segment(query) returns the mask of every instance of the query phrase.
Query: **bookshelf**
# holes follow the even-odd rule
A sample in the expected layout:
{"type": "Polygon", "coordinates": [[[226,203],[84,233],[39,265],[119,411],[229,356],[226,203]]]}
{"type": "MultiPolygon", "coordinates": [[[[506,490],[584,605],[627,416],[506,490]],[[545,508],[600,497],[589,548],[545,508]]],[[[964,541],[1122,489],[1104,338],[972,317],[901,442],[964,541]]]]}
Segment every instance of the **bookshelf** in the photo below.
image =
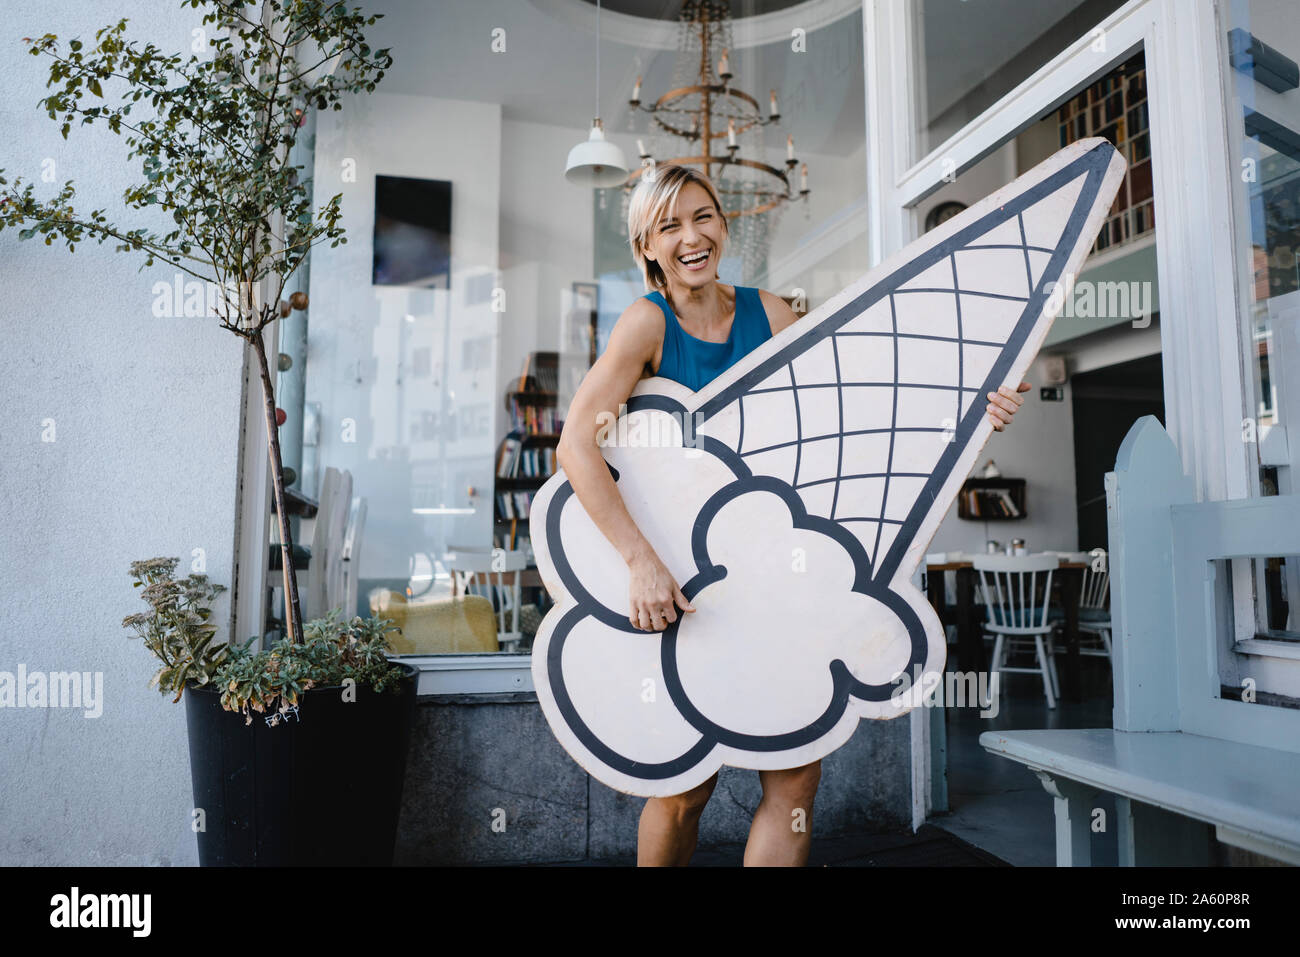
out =
{"type": "Polygon", "coordinates": [[[992,478],[988,479],[968,479],[963,485],[958,496],[958,518],[965,519],[987,521],[1020,520],[1027,516],[1026,495],[1026,483],[1024,479],[1008,478],[992,478]]]}
{"type": "Polygon", "coordinates": [[[513,550],[525,546],[529,539],[527,523],[534,494],[556,471],[555,451],[563,425],[557,390],[559,354],[555,352],[533,352],[526,358],[522,373],[505,395],[505,406],[511,420],[511,429],[497,448],[493,546],[513,550]]]}
{"type": "Polygon", "coordinates": [[[1092,253],[1130,242],[1154,230],[1153,180],[1144,53],[1139,52],[1063,104],[1057,111],[1060,148],[1092,135],[1107,138],[1124,156],[1128,165],[1120,188],[1094,243],[1092,253]]]}

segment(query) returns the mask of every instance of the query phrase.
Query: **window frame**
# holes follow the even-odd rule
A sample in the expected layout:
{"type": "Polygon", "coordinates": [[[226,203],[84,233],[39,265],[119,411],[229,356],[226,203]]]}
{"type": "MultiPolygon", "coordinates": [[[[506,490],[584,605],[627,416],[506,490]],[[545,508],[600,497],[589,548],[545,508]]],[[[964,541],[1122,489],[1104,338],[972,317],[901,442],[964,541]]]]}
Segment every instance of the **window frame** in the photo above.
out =
{"type": "Polygon", "coordinates": [[[1171,0],[1132,0],[1098,25],[1106,50],[1095,50],[1097,31],[1080,37],[972,122],[915,163],[907,164],[915,138],[915,9],[903,0],[865,0],[864,24],[868,34],[868,180],[872,264],[878,263],[919,235],[916,206],[955,173],[961,173],[1141,48],[1146,60],[1154,193],[1178,196],[1178,202],[1156,203],[1157,261],[1163,312],[1186,320],[1162,325],[1162,348],[1167,425],[1200,500],[1242,498],[1251,495],[1250,459],[1240,439],[1240,421],[1249,403],[1239,359],[1243,349],[1240,321],[1219,322],[1220,315],[1240,316],[1232,218],[1221,199],[1232,183],[1219,25],[1222,0],[1190,5],[1171,0]],[[1222,395],[1237,395],[1236,408],[1223,408],[1222,395]],[[1203,150],[1179,150],[1188,141],[1204,144],[1203,150]]]}
{"type": "MultiPolygon", "coordinates": [[[[1260,498],[1259,462],[1260,436],[1253,389],[1256,340],[1246,321],[1259,307],[1252,294],[1255,283],[1252,265],[1238,259],[1240,235],[1250,229],[1251,216],[1247,192],[1235,175],[1228,182],[1232,244],[1226,258],[1235,269],[1237,297],[1235,313],[1239,336],[1239,356],[1242,373],[1243,403],[1241,429],[1247,418],[1255,422],[1253,442],[1241,441],[1248,461],[1249,498],[1260,498]]],[[[1235,641],[1232,646],[1240,664],[1246,655],[1275,660],[1259,663],[1276,681],[1290,671],[1300,677],[1300,666],[1285,664],[1300,658],[1300,646],[1293,640],[1266,638],[1266,599],[1262,592],[1264,562],[1262,558],[1231,559],[1235,641]]],[[[1218,0],[1214,3],[1218,66],[1223,100],[1223,119],[1229,174],[1238,168],[1235,158],[1245,156],[1246,135],[1228,88],[1238,80],[1229,61],[1228,30],[1233,26],[1229,5],[1218,0]]],[[[1300,312],[1300,291],[1263,301],[1264,309],[1278,316],[1300,312]],[[1276,312],[1268,307],[1276,301],[1276,312]]],[[[1300,680],[1293,676],[1285,693],[1300,698],[1300,680]]],[[[1285,419],[1280,427],[1289,441],[1285,419]]],[[[1285,324],[1275,320],[1274,329],[1282,329],[1285,324]]]]}
{"type": "MultiPolygon", "coordinates": [[[[1244,351],[1233,215],[1221,198],[1233,187],[1225,81],[1226,39],[1220,39],[1224,0],[1192,4],[1171,0],[1132,0],[1081,36],[970,123],[913,164],[917,122],[917,10],[905,0],[864,0],[869,262],[875,266],[920,235],[918,205],[953,176],[968,169],[1051,110],[1141,49],[1146,63],[1153,192],[1156,201],[1157,269],[1163,314],[1180,318],[1161,325],[1161,347],[1167,428],[1199,501],[1248,498],[1252,493],[1250,450],[1241,440],[1241,420],[1252,403],[1241,360],[1244,351]],[[1203,148],[1179,150],[1189,141],[1203,148]],[[1105,51],[1096,49],[1099,29],[1105,51]]],[[[1248,566],[1239,561],[1234,568],[1232,617],[1237,628],[1253,627],[1256,613],[1248,566]]],[[[923,764],[929,751],[929,724],[912,715],[913,767],[923,764]]],[[[933,790],[917,779],[913,791],[913,820],[919,826],[930,809],[933,790]]],[[[1259,654],[1261,642],[1230,644],[1233,655],[1259,654]]],[[[1292,688],[1300,675],[1289,656],[1269,659],[1268,666],[1290,666],[1292,688]]]]}

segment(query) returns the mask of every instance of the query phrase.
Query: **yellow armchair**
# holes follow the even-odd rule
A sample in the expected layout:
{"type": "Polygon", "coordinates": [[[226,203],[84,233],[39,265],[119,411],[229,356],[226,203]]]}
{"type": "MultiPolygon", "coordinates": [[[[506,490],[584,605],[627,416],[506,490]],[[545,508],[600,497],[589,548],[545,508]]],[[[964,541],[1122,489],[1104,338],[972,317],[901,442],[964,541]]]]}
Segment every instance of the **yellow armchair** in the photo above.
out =
{"type": "Polygon", "coordinates": [[[399,654],[422,654],[495,652],[500,650],[497,634],[497,619],[490,600],[486,596],[474,595],[420,599],[410,603],[403,594],[389,589],[376,589],[370,596],[371,612],[377,617],[390,619],[403,630],[401,634],[392,633],[389,637],[393,652],[399,654]]]}

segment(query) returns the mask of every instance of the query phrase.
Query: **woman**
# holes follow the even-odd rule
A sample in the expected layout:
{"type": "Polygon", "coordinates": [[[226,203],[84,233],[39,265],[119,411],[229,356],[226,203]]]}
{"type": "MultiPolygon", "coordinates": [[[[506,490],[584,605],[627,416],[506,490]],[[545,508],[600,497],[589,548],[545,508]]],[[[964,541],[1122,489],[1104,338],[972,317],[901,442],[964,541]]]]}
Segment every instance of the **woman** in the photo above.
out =
{"type": "MultiPolygon", "coordinates": [[[[671,378],[696,391],[798,318],[783,299],[765,290],[719,283],[716,272],[728,238],[728,226],[716,189],[706,176],[691,168],[661,163],[651,179],[643,177],[630,202],[628,224],[630,247],[649,293],[626,308],[614,327],[606,349],[585,376],[569,407],[556,456],[582,506],[629,566],[629,622],[643,631],[663,631],[682,614],[695,610],[631,517],[598,448],[596,435],[606,413],[617,417],[639,379],[656,375],[671,378]]],[[[809,853],[813,802],[820,778],[820,760],[799,768],[759,771],[763,797],[753,819],[743,863],[803,865],[809,853]]],[[[638,865],[686,865],[695,848],[699,818],[716,784],[717,776],[682,795],[648,799],[641,815],[638,833],[638,865]]],[[[1000,432],[1023,400],[1005,387],[1000,394],[989,393],[989,415],[1000,432]]]]}

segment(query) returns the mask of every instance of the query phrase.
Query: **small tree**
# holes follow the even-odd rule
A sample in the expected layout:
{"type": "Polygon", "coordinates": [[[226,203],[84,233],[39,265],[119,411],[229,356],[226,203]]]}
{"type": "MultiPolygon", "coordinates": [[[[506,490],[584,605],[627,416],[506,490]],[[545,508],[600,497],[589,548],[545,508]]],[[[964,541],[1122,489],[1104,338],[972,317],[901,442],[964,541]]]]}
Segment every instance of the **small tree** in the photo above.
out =
{"type": "Polygon", "coordinates": [[[309,179],[290,157],[307,110],[339,110],[344,95],[373,91],[393,61],[387,49],[370,50],[362,31],[379,20],[331,0],[180,0],[182,7],[207,9],[201,21],[214,35],[197,39],[198,53],[166,55],[152,44],[125,39],[127,19],[97,31],[93,47],[74,38],[63,47],[55,35],[24,39],[33,55],[49,58],[48,96],[38,102],[67,137],[73,125],[101,124],[125,138],[129,158],[140,158],[143,179],[124,192],[125,207],[136,211],[152,207],[168,215],[175,226],[165,233],[117,226],[100,209],[84,214],[73,209],[74,189],[70,179],[54,199],[37,199],[33,185],[0,173],[0,229],[17,226],[22,240],[44,234],[46,246],[62,236],[71,252],[83,239],[117,240],[116,251],[145,254],[141,269],[161,260],[217,289],[215,312],[223,327],[240,336],[255,353],[260,371],[282,553],[289,640],[298,642],[302,627],[277,426],[275,396],[262,333],[271,322],[307,304],[301,291],[282,303],[286,282],[318,242],[344,243],[339,193],[313,213],[309,179]],[[118,106],[108,103],[113,86],[121,88],[118,106]]]}

